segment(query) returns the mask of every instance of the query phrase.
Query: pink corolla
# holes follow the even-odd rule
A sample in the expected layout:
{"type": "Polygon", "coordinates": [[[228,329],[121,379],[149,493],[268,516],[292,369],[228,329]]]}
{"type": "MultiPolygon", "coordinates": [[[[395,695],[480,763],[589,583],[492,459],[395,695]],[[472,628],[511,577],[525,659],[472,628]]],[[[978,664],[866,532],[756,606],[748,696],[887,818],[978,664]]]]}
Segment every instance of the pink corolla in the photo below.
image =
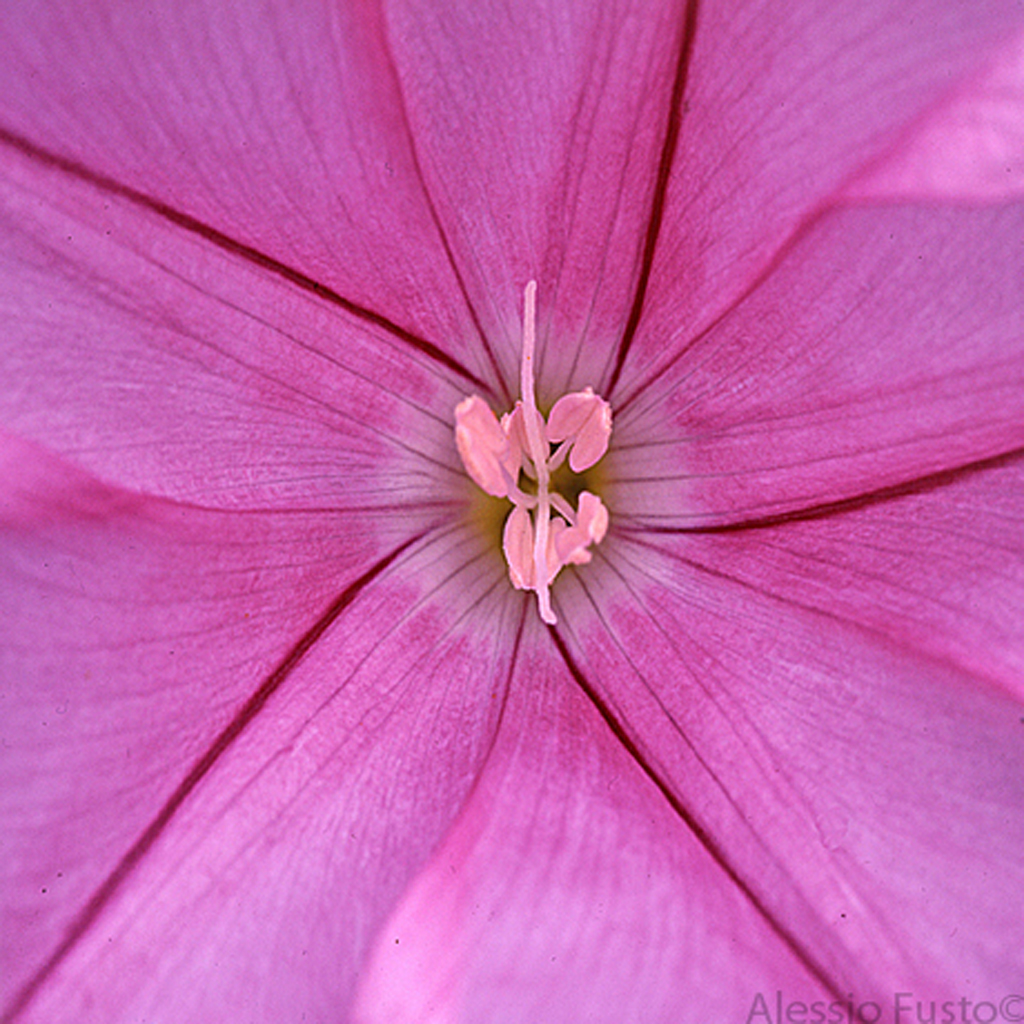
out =
{"type": "Polygon", "coordinates": [[[26,1022],[715,1022],[926,1017],[930,1000],[981,1021],[1020,1005],[1024,872],[1024,10],[1013,0],[579,2],[73,3],[18,1],[0,5],[0,632],[0,1020],[26,1022]],[[610,448],[566,498],[582,533],[555,560],[520,521],[512,538],[550,578],[551,626],[511,580],[501,541],[510,508],[532,516],[541,502],[498,435],[480,450],[504,498],[474,484],[458,451],[455,410],[475,395],[494,418],[514,410],[523,349],[522,289],[536,280],[536,404],[550,431],[557,398],[594,394],[611,404],[610,448]]]}

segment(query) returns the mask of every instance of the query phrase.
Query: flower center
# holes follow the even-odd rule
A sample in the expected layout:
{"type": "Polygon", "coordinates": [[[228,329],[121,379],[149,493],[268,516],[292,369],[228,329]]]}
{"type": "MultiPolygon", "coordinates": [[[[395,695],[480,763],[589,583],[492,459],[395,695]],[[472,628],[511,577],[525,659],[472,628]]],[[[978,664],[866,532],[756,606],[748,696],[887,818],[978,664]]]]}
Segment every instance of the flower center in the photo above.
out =
{"type": "Polygon", "coordinates": [[[483,399],[476,395],[465,398],[456,406],[456,443],[467,473],[487,494],[511,500],[513,507],[504,525],[503,547],[513,587],[536,591],[541,619],[550,624],[557,622],[550,603],[550,585],[561,568],[568,564],[585,564],[591,560],[590,545],[600,543],[608,528],[608,511],[598,496],[582,489],[576,508],[552,486],[552,475],[567,461],[573,474],[580,474],[596,464],[607,451],[611,430],[611,406],[589,388],[561,396],[554,405],[546,422],[538,409],[535,396],[536,282],[531,280],[525,288],[520,400],[499,420],[483,399]]]}

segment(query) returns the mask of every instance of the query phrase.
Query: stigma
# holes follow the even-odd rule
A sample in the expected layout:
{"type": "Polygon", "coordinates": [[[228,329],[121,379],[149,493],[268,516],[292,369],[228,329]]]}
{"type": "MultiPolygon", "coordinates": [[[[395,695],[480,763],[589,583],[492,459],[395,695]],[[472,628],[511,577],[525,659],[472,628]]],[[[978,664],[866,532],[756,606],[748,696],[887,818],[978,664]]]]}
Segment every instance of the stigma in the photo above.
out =
{"type": "Polygon", "coordinates": [[[502,546],[513,587],[536,592],[540,617],[549,625],[557,621],[551,605],[550,585],[564,565],[588,563],[591,558],[590,546],[599,544],[608,530],[608,511],[597,495],[581,490],[576,507],[552,486],[553,475],[567,462],[573,474],[580,474],[595,465],[608,450],[612,424],[610,405],[589,387],[558,398],[545,421],[537,406],[535,393],[536,281],[530,281],[525,288],[520,386],[521,398],[499,420],[484,400],[475,394],[464,399],[455,407],[455,442],[467,473],[486,493],[511,501],[512,507],[504,526],[502,546]]]}

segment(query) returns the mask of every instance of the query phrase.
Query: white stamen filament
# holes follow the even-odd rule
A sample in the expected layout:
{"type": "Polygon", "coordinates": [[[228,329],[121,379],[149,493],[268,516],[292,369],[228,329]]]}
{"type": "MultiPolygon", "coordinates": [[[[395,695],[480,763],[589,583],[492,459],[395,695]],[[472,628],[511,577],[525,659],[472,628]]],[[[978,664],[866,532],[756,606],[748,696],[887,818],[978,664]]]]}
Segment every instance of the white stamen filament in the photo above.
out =
{"type": "Polygon", "coordinates": [[[567,500],[556,492],[551,492],[549,496],[552,507],[568,521],[571,526],[576,526],[576,514],[567,500]]]}
{"type": "Polygon", "coordinates": [[[536,281],[532,280],[526,284],[524,296],[523,351],[521,369],[521,392],[524,410],[524,424],[530,457],[536,471],[537,485],[537,502],[534,527],[534,553],[535,583],[541,619],[548,624],[555,624],[557,620],[550,605],[550,591],[548,579],[547,553],[550,524],[550,508],[548,458],[550,448],[539,426],[544,422],[536,405],[534,360],[536,340],[536,281]]]}
{"type": "Polygon", "coordinates": [[[548,469],[549,473],[553,472],[559,468],[565,460],[576,438],[570,438],[562,442],[548,461],[548,469]]]}
{"type": "Polygon", "coordinates": [[[505,467],[502,465],[499,467],[507,489],[507,495],[514,504],[529,509],[533,509],[538,502],[534,496],[524,493],[513,480],[505,467]]]}

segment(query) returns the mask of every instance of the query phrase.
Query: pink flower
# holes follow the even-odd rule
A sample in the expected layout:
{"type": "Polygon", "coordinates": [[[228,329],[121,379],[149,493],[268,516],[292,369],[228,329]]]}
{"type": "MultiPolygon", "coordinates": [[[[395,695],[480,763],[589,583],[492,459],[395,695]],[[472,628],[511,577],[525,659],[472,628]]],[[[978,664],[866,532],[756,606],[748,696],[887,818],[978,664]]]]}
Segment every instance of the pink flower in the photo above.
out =
{"type": "Polygon", "coordinates": [[[1024,820],[1024,13],[1017,1],[531,2],[162,3],[18,1],[0,6],[0,566],[0,1020],[25,1022],[542,1021],[741,1022],[799,1003],[807,1020],[874,1002],[892,1021],[896,994],[998,1007],[1021,981],[1024,820]],[[467,477],[455,446],[454,407],[472,393],[503,413],[516,397],[523,285],[538,280],[538,405],[589,386],[612,403],[615,431],[591,489],[609,509],[608,535],[552,583],[553,628],[508,580],[496,507],[467,477]]]}

